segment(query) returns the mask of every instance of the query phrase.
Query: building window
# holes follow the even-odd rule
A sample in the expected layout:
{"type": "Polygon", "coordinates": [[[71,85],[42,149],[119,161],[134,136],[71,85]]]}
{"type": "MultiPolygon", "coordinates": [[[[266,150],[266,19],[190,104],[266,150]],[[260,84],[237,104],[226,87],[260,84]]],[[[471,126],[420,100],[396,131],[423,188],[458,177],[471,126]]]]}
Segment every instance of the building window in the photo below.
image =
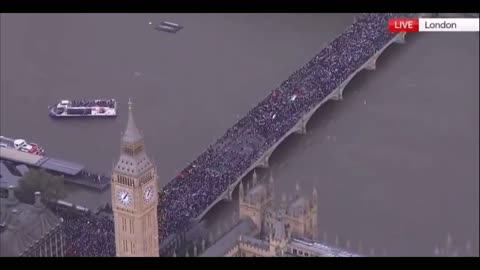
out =
{"type": "Polygon", "coordinates": [[[293,249],[293,254],[296,255],[297,255],[297,250],[295,249],[293,249]]]}

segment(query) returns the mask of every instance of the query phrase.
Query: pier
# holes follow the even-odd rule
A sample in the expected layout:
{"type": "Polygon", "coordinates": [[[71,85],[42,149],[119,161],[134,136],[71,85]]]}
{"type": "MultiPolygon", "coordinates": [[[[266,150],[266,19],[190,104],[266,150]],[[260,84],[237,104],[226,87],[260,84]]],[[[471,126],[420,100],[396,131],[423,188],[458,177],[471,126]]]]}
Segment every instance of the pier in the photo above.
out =
{"type": "Polygon", "coordinates": [[[31,168],[43,169],[55,175],[63,176],[65,182],[79,185],[102,191],[109,187],[110,182],[106,180],[101,184],[100,179],[92,179],[100,177],[85,170],[84,165],[75,162],[67,161],[62,159],[54,158],[22,152],[11,148],[2,147],[0,150],[0,160],[8,160],[19,164],[23,164],[31,168]]]}

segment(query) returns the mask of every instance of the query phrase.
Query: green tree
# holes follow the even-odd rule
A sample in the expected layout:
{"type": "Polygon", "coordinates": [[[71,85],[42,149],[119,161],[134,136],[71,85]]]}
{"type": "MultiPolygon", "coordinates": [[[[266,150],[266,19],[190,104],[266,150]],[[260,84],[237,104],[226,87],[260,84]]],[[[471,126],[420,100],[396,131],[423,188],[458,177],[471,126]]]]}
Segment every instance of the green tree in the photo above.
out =
{"type": "Polygon", "coordinates": [[[27,203],[33,203],[35,200],[34,193],[38,191],[41,192],[43,200],[56,200],[61,199],[65,197],[64,181],[63,177],[51,175],[44,170],[31,169],[24,177],[19,180],[19,184],[17,189],[16,196],[20,201],[27,203]]]}

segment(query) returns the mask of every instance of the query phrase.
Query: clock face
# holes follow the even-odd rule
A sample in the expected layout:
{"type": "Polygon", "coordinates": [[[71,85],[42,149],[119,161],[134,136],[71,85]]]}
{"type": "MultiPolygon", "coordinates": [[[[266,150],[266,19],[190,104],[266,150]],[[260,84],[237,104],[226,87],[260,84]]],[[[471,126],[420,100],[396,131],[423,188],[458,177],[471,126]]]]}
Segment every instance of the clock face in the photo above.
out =
{"type": "Polygon", "coordinates": [[[121,190],[121,191],[118,192],[118,198],[121,203],[126,206],[130,205],[132,201],[132,198],[130,194],[126,191],[121,190]]]}
{"type": "Polygon", "coordinates": [[[146,202],[150,202],[153,198],[154,192],[153,188],[151,185],[149,186],[144,190],[144,194],[143,195],[144,199],[146,202]]]}

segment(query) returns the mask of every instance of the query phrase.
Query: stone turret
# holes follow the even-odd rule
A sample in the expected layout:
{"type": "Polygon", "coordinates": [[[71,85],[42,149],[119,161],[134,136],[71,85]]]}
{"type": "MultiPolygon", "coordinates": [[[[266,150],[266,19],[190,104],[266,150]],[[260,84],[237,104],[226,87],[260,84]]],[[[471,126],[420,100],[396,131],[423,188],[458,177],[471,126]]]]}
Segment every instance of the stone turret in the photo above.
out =
{"type": "Polygon", "coordinates": [[[257,227],[257,229],[262,230],[262,226],[266,210],[272,207],[273,203],[273,192],[271,192],[270,184],[264,181],[260,182],[257,179],[257,175],[255,170],[253,176],[252,186],[250,189],[247,181],[247,190],[244,190],[241,185],[239,189],[239,193],[245,194],[239,200],[239,214],[240,218],[245,218],[249,217],[254,222],[257,227]]]}
{"type": "Polygon", "coordinates": [[[286,210],[287,206],[287,195],[284,193],[282,193],[281,198],[281,208],[286,210]]]}
{"type": "Polygon", "coordinates": [[[313,187],[312,198],[312,202],[316,205],[318,201],[318,196],[316,187],[313,187]]]}
{"type": "Polygon", "coordinates": [[[268,189],[269,195],[272,199],[273,202],[274,198],[274,178],[272,173],[270,171],[270,174],[268,182],[268,189]]]}
{"type": "Polygon", "coordinates": [[[363,246],[361,241],[359,241],[358,244],[358,253],[361,254],[362,254],[363,250],[363,246]]]}
{"type": "Polygon", "coordinates": [[[297,200],[300,196],[300,186],[298,182],[297,182],[295,186],[295,196],[297,200]]]}
{"type": "Polygon", "coordinates": [[[239,189],[239,200],[243,200],[245,195],[244,190],[243,182],[241,181],[240,180],[239,189]]]}
{"type": "Polygon", "coordinates": [[[312,194],[312,199],[308,200],[303,196],[300,195],[300,187],[298,182],[295,187],[296,193],[295,199],[291,201],[287,207],[284,206],[284,200],[282,200],[282,208],[286,208],[285,214],[286,222],[290,226],[292,234],[297,237],[306,238],[313,240],[316,240],[318,232],[317,219],[317,210],[316,201],[317,197],[315,188],[313,196],[312,194]]]}

